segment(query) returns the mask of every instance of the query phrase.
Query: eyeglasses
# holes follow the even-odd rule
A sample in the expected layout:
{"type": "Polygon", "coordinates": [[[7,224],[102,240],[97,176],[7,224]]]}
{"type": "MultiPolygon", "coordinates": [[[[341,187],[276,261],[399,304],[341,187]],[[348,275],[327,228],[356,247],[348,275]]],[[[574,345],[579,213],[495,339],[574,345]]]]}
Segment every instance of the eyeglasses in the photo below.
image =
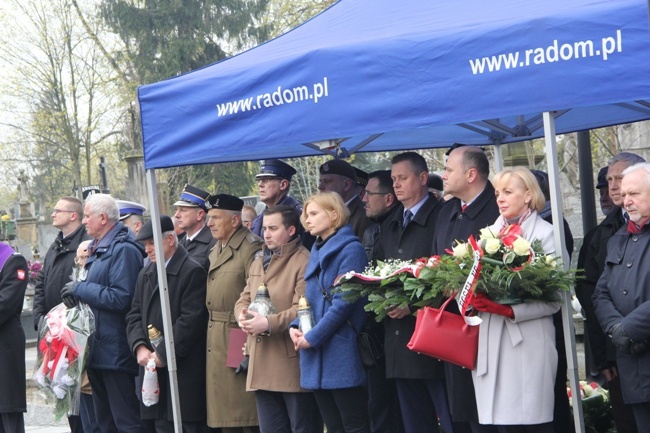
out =
{"type": "Polygon", "coordinates": [[[388,192],[372,192],[367,190],[364,192],[368,195],[382,195],[391,194],[388,192]]]}
{"type": "Polygon", "coordinates": [[[56,207],[53,211],[54,214],[63,213],[61,212],[70,213],[77,213],[74,211],[70,210],[56,209],[56,207]]]}

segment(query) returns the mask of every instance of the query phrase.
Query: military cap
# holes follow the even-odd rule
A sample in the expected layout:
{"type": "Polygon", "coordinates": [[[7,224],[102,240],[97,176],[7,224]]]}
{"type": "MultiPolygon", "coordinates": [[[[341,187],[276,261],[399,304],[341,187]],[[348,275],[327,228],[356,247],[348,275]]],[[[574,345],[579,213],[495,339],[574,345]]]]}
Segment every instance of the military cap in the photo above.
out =
{"type": "Polygon", "coordinates": [[[598,174],[596,188],[599,189],[603,188],[608,187],[608,183],[607,178],[608,167],[607,166],[600,169],[598,174]]]}
{"type": "Polygon", "coordinates": [[[368,177],[368,173],[362,170],[355,167],[353,167],[355,171],[356,175],[356,180],[357,184],[363,187],[366,187],[368,183],[369,178],[368,177]]]}
{"type": "Polygon", "coordinates": [[[116,200],[119,210],[120,215],[119,220],[122,221],[128,218],[133,215],[137,215],[142,216],[146,210],[144,206],[138,203],[130,201],[122,200],[116,200]]]}
{"type": "MultiPolygon", "coordinates": [[[[141,241],[153,238],[153,225],[151,220],[146,222],[136,236],[136,240],[141,241]]],[[[167,232],[174,231],[174,225],[172,220],[170,216],[164,215],[160,215],[161,232],[163,233],[167,232]]]]}
{"type": "Polygon", "coordinates": [[[207,209],[218,209],[234,211],[241,211],[244,205],[244,201],[238,197],[226,194],[219,194],[215,195],[211,195],[207,203],[207,209]]]}
{"type": "Polygon", "coordinates": [[[173,204],[174,206],[199,207],[205,210],[207,209],[207,201],[210,194],[207,192],[193,186],[186,184],[182,192],[179,200],[173,204]]]}
{"type": "Polygon", "coordinates": [[[430,188],[440,191],[444,190],[443,183],[442,177],[435,173],[429,173],[428,182],[427,187],[430,188]]]}
{"type": "Polygon", "coordinates": [[[277,177],[285,179],[290,181],[293,175],[296,174],[296,170],[292,166],[281,160],[277,159],[270,159],[266,160],[262,160],[261,163],[260,169],[258,173],[255,178],[258,180],[262,178],[273,178],[277,177]]]}
{"type": "Polygon", "coordinates": [[[357,182],[357,177],[355,169],[347,162],[339,159],[335,159],[326,162],[322,164],[319,168],[320,174],[335,174],[344,176],[349,178],[356,182],[357,182]]]}

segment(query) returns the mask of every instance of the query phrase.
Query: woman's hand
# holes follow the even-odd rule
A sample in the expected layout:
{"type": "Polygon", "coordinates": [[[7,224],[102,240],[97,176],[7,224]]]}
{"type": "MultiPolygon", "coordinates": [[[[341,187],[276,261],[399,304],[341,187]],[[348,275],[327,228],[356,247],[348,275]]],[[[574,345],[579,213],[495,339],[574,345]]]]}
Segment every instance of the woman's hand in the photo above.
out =
{"type": "Polygon", "coordinates": [[[306,349],[311,347],[310,343],[306,340],[303,333],[297,328],[291,328],[289,332],[290,333],[290,337],[294,344],[294,349],[297,351],[301,349],[306,349]]]}
{"type": "Polygon", "coordinates": [[[402,308],[398,307],[394,308],[387,314],[389,318],[396,319],[401,319],[411,314],[410,308],[407,306],[402,308]]]}
{"type": "Polygon", "coordinates": [[[269,329],[269,323],[268,318],[254,311],[248,311],[247,314],[254,317],[250,319],[246,319],[245,315],[242,311],[238,319],[241,329],[245,332],[251,335],[256,336],[264,333],[268,333],[269,329]]]}
{"type": "Polygon", "coordinates": [[[511,319],[514,319],[514,312],[511,306],[507,305],[499,304],[491,300],[481,293],[476,293],[472,299],[471,298],[470,304],[478,311],[488,312],[494,314],[502,315],[511,319]]]}

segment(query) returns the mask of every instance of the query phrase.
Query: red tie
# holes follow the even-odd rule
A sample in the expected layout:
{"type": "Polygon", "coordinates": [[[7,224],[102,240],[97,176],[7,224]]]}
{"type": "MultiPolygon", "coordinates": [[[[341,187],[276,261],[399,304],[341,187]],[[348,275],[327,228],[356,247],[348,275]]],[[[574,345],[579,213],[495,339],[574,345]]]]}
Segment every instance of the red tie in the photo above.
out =
{"type": "Polygon", "coordinates": [[[463,204],[461,207],[461,212],[464,213],[468,206],[467,204],[463,204]]]}

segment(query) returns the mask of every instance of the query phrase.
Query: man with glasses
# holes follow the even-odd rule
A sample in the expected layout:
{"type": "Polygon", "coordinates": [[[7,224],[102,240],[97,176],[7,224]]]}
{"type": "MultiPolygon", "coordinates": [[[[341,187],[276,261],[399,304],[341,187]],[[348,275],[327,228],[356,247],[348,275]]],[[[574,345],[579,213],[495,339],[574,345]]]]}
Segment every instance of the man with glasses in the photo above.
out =
{"type": "MultiPolygon", "coordinates": [[[[62,197],[56,204],[51,215],[53,220],[52,225],[60,230],[56,238],[49,248],[45,256],[43,268],[38,277],[35,287],[33,314],[34,318],[34,327],[37,331],[42,319],[52,308],[62,302],[60,292],[64,285],[71,281],[71,276],[78,247],[80,243],[90,238],[86,233],[85,229],[81,223],[83,212],[83,207],[81,201],[74,197],[62,197]]],[[[79,416],[69,416],[69,422],[72,433],[83,432],[79,416]]]]}

